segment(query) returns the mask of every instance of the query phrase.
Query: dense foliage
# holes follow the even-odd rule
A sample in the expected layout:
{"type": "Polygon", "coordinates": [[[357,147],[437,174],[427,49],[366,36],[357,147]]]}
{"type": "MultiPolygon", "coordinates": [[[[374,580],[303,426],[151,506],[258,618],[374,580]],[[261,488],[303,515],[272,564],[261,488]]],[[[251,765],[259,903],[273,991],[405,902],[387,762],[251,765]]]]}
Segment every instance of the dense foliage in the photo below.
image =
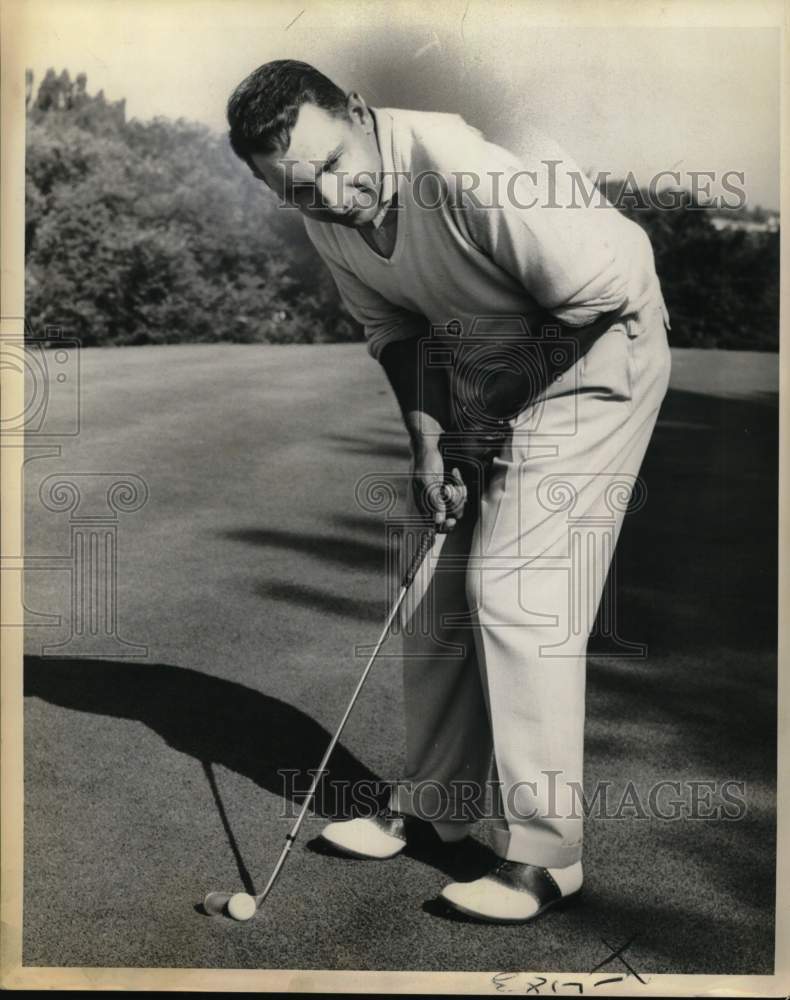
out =
{"type": "MultiPolygon", "coordinates": [[[[362,334],[340,303],[332,280],[306,237],[297,213],[282,209],[231,153],[225,137],[186,120],[127,121],[123,102],[107,102],[102,93],[88,96],[84,74],[72,82],[68,74],[50,70],[33,96],[32,76],[28,78],[26,225],[27,316],[38,337],[49,324],[80,338],[83,345],[157,343],[186,341],[311,342],[359,339],[362,334]]],[[[697,208],[660,209],[620,198],[619,206],[650,232],[673,325],[673,345],[778,350],[779,234],[715,228],[708,211],[697,208]]],[[[606,188],[614,201],[618,191],[606,188]]]]}
{"type": "MultiPolygon", "coordinates": [[[[677,208],[657,208],[643,191],[623,196],[616,181],[605,189],[607,196],[649,233],[655,254],[657,269],[672,320],[671,343],[676,346],[779,351],[779,251],[780,235],[778,231],[751,231],[740,228],[716,229],[711,212],[694,203],[688,195],[678,199],[677,208]]],[[[737,228],[740,221],[758,221],[764,214],[759,207],[753,210],[726,213],[737,228]]]]}
{"type": "Polygon", "coordinates": [[[57,325],[86,345],[218,341],[310,342],[355,339],[362,335],[340,306],[333,283],[307,238],[295,211],[282,209],[229,150],[226,140],[202,126],[181,120],[125,121],[123,105],[107,103],[102,94],[87,96],[82,75],[75,83],[50,71],[28,106],[26,224],[27,315],[38,336],[47,325],[57,325]]]}

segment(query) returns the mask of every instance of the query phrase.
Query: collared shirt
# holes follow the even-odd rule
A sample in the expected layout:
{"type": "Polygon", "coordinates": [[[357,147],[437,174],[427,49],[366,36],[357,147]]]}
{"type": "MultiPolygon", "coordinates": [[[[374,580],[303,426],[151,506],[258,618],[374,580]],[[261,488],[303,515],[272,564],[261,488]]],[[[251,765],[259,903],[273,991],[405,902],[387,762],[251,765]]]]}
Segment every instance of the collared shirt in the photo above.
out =
{"type": "Polygon", "coordinates": [[[566,153],[539,135],[521,157],[491,142],[457,115],[390,109],[373,109],[383,166],[380,226],[397,190],[397,232],[391,256],[381,256],[356,229],[305,219],[307,233],[330,269],[347,309],[364,327],[369,353],[376,359],[388,343],[414,336],[421,328],[414,314],[439,327],[452,323],[462,336],[477,329],[481,321],[506,321],[509,330],[541,328],[548,313],[567,326],[582,328],[611,313],[635,313],[652,298],[661,301],[650,242],[644,230],[599,196],[587,205],[580,197],[577,181],[585,175],[566,153]]]}
{"type": "Polygon", "coordinates": [[[392,143],[392,118],[388,115],[382,115],[371,109],[374,120],[375,129],[382,165],[381,191],[378,211],[372,222],[373,229],[379,229],[392,206],[393,198],[397,201],[396,181],[392,143]]]}
{"type": "Polygon", "coordinates": [[[397,238],[398,202],[396,193],[385,209],[377,214],[376,218],[369,224],[358,227],[358,232],[373,250],[388,259],[394,250],[397,238]]]}

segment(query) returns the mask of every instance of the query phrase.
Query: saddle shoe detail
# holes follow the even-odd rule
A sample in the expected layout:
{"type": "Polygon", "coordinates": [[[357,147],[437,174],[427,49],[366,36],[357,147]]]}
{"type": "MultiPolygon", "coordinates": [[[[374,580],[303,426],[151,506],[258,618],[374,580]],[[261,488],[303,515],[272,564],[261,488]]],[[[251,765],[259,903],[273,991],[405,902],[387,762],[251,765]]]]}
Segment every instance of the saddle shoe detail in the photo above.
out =
{"type": "Polygon", "coordinates": [[[503,860],[487,875],[468,883],[456,882],[448,885],[440,892],[440,898],[458,911],[477,920],[507,923],[520,923],[535,919],[549,908],[576,898],[581,891],[583,877],[581,861],[567,869],[550,869],[529,864],[503,860]]]}

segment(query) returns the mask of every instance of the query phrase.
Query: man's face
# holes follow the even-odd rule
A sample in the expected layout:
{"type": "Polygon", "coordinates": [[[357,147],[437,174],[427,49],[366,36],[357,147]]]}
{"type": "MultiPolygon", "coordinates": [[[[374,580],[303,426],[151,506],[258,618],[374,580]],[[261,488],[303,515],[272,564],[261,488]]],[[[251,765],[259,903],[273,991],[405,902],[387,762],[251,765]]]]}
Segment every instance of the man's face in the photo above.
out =
{"type": "Polygon", "coordinates": [[[250,156],[252,169],[282,200],[297,207],[304,215],[322,222],[330,222],[349,227],[357,227],[373,220],[378,209],[382,165],[372,115],[362,99],[353,93],[348,99],[348,116],[340,119],[313,104],[302,104],[292,132],[288,150],[267,154],[255,153],[250,156]]]}

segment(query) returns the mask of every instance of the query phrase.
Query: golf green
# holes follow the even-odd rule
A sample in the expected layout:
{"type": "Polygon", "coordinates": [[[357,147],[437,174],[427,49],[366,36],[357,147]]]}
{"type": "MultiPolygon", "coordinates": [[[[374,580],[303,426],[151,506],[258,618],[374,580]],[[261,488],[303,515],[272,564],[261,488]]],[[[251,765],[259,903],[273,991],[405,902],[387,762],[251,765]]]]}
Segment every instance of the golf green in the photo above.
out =
{"type": "MultiPolygon", "coordinates": [[[[408,454],[396,406],[382,373],[361,346],[258,346],[214,345],[88,349],[81,354],[81,424],[78,436],[58,438],[59,456],[28,443],[26,525],[28,627],[26,631],[24,964],[52,966],[485,970],[540,968],[589,971],[629,938],[628,961],[640,973],[766,973],[773,969],[774,929],[777,505],[777,355],[675,350],[672,384],[643,468],[648,502],[626,520],[617,557],[618,637],[648,647],[644,658],[619,657],[611,640],[592,641],[588,671],[586,786],[609,783],[610,813],[586,820],[585,891],[579,903],[521,928],[474,924],[450,917],[435,901],[442,884],[482,873],[489,858],[484,823],[471,846],[446,855],[414,849],[386,863],[348,860],[322,853],[313,842],[324,820],[311,815],[264,910],[247,925],[202,915],[199,904],[207,890],[262,889],[293,820],[289,769],[303,789],[339,720],[386,613],[386,521],[383,511],[361,506],[355,489],[364,476],[404,473],[408,454]],[[102,611],[103,646],[73,644],[71,558],[74,533],[97,531],[96,512],[115,555],[114,620],[102,611]],[[630,782],[643,804],[660,781],[680,782],[685,802],[692,782],[740,782],[740,816],[672,820],[622,803],[630,782]],[[44,504],[54,476],[76,482],[84,501],[78,510],[44,504]],[[107,502],[108,484],[133,475],[141,505],[107,502]]],[[[337,782],[396,778],[403,756],[400,665],[393,641],[372,673],[330,767],[337,782]]],[[[50,430],[67,425],[69,401],[53,392],[50,430]]]]}

